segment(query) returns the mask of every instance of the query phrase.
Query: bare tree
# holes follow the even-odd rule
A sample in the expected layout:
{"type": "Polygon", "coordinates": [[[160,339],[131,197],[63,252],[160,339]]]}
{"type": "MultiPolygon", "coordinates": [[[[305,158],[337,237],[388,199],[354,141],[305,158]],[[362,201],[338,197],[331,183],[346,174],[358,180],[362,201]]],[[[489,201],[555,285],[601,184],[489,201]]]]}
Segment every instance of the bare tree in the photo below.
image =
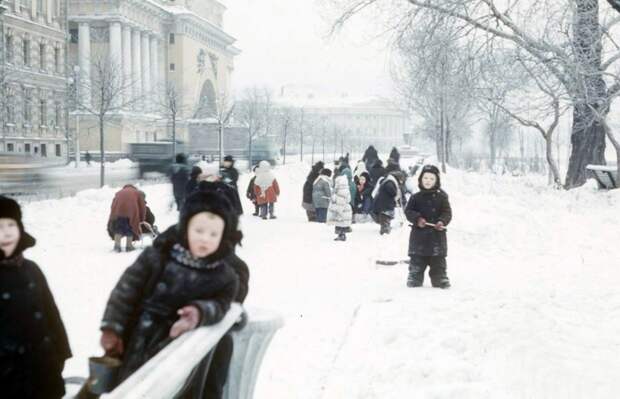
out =
{"type": "Polygon", "coordinates": [[[133,90],[135,83],[124,75],[120,64],[111,60],[106,56],[91,57],[90,68],[90,80],[80,79],[80,85],[84,92],[90,93],[90,96],[77,95],[73,100],[74,105],[80,110],[90,114],[97,118],[99,130],[100,161],[100,186],[104,186],[105,182],[105,126],[110,116],[131,108],[142,101],[142,96],[134,95],[133,90]]]}
{"type": "Polygon", "coordinates": [[[180,88],[172,81],[168,81],[159,88],[158,94],[155,98],[153,103],[157,112],[162,114],[171,126],[172,144],[172,153],[173,163],[177,152],[177,123],[183,119],[183,116],[188,109],[184,104],[185,91],[180,88]]]}
{"type": "Polygon", "coordinates": [[[282,134],[281,136],[282,142],[283,160],[283,164],[286,164],[286,156],[288,136],[293,128],[295,112],[295,109],[290,107],[279,107],[276,112],[276,119],[281,129],[282,134]]]}
{"type": "MultiPolygon", "coordinates": [[[[491,0],[403,0],[390,3],[398,4],[394,18],[397,26],[412,25],[438,14],[447,17],[483,34],[484,39],[505,41],[527,53],[552,75],[569,95],[573,113],[573,123],[571,137],[572,149],[566,178],[565,187],[570,188],[582,185],[586,179],[585,166],[590,163],[604,164],[605,130],[600,117],[607,117],[611,102],[620,90],[620,84],[616,74],[609,74],[620,57],[620,47],[616,46],[609,32],[619,22],[620,17],[601,22],[599,0],[541,0],[534,2],[491,0]],[[609,52],[602,51],[611,48],[609,52]]],[[[349,19],[365,9],[387,1],[379,0],[330,0],[342,11],[334,24],[334,30],[343,25],[349,19]]]]}
{"type": "Polygon", "coordinates": [[[272,96],[270,91],[265,88],[253,87],[245,90],[235,109],[235,117],[245,125],[248,129],[248,166],[250,171],[252,168],[253,148],[254,140],[262,134],[266,134],[266,126],[271,124],[270,118],[273,113],[272,109],[273,105],[271,101],[272,96]]]}
{"type": "Polygon", "coordinates": [[[223,92],[219,92],[215,100],[215,118],[217,122],[219,135],[218,136],[219,157],[220,167],[224,158],[224,131],[230,122],[236,105],[234,101],[230,100],[227,94],[223,92]]]}

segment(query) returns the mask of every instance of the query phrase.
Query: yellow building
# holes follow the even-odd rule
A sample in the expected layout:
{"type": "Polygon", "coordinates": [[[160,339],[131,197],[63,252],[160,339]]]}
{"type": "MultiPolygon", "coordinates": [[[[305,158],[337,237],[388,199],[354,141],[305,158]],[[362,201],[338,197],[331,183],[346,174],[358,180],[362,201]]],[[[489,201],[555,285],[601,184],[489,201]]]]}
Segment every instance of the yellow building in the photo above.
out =
{"type": "Polygon", "coordinates": [[[229,95],[231,78],[234,68],[234,58],[240,51],[233,46],[235,39],[223,30],[224,5],[215,0],[192,1],[188,0],[69,0],[69,58],[77,101],[76,108],[70,115],[70,125],[72,133],[78,132],[79,150],[99,150],[99,130],[97,118],[93,114],[101,108],[102,65],[107,65],[106,73],[113,75],[113,84],[117,95],[111,96],[111,104],[105,126],[105,150],[111,153],[126,154],[130,143],[157,140],[171,137],[171,122],[166,111],[165,91],[174,86],[179,112],[176,137],[182,140],[187,138],[188,120],[199,120],[213,116],[219,103],[229,95]]]}

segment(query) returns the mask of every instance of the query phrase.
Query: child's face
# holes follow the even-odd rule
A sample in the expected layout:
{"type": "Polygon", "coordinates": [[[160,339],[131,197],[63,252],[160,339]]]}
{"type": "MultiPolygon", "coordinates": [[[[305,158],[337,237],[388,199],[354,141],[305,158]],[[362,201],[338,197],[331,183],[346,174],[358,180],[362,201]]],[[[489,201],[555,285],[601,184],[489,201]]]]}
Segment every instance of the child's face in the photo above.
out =
{"type": "Polygon", "coordinates": [[[426,190],[432,189],[435,185],[437,181],[435,174],[431,173],[425,173],[422,177],[422,185],[426,190]]]}
{"type": "Polygon", "coordinates": [[[9,257],[12,256],[18,244],[20,237],[20,231],[16,221],[10,218],[0,218],[0,248],[4,253],[5,257],[9,257]]]}
{"type": "Polygon", "coordinates": [[[216,252],[221,242],[224,230],[225,224],[224,220],[219,216],[209,212],[202,212],[193,216],[190,220],[188,226],[188,243],[190,252],[194,257],[199,258],[206,257],[216,252]]]}

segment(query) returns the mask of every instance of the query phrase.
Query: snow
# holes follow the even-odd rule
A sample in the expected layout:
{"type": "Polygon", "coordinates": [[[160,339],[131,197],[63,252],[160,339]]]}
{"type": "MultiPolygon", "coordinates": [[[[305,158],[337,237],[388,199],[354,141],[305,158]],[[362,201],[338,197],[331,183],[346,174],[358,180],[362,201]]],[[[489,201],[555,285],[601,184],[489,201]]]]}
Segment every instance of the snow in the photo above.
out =
{"type": "MultiPolygon", "coordinates": [[[[377,225],[354,225],[346,243],[334,242],[333,227],[307,223],[301,204],[301,190],[307,171],[306,165],[292,164],[275,170],[283,194],[276,206],[277,220],[264,221],[253,216],[248,200],[242,224],[245,238],[239,253],[249,264],[252,272],[247,305],[281,312],[286,324],[274,338],[261,369],[255,397],[262,398],[599,398],[617,397],[620,341],[620,273],[618,269],[620,256],[620,190],[597,191],[595,182],[568,192],[546,187],[546,177],[510,177],[450,170],[441,180],[452,201],[454,219],[449,229],[448,272],[454,288],[446,291],[429,288],[411,289],[405,286],[407,266],[376,266],[375,259],[406,259],[408,227],[380,238],[377,225]]],[[[114,189],[85,190],[74,197],[29,203],[24,208],[26,228],[38,239],[38,245],[26,254],[44,269],[69,332],[74,355],[65,368],[65,376],[87,374],[87,357],[100,353],[98,326],[108,294],[122,272],[139,253],[115,254],[104,229],[114,189]]],[[[142,186],[161,230],[177,219],[169,184],[142,186]]],[[[249,176],[243,175],[238,187],[245,190],[249,176]]]]}

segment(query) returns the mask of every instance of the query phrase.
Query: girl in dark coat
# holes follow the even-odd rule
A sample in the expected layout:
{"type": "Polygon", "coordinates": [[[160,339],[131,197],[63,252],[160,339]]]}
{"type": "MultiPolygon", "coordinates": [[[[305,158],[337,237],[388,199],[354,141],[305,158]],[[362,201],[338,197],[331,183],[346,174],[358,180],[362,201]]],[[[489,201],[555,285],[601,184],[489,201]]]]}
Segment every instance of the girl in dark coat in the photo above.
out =
{"type": "Polygon", "coordinates": [[[372,211],[372,195],[373,187],[370,182],[370,176],[367,172],[363,172],[359,177],[355,177],[356,194],[354,204],[354,219],[356,223],[362,223],[367,222],[370,218],[370,214],[372,211]]]}
{"type": "Polygon", "coordinates": [[[446,227],[452,219],[452,212],[447,193],[441,189],[439,169],[432,165],[427,165],[422,170],[418,179],[420,191],[413,195],[408,202],[405,212],[407,219],[413,224],[409,245],[409,254],[411,258],[407,287],[419,287],[423,285],[425,269],[430,266],[429,274],[433,287],[449,288],[450,284],[447,274],[447,265],[446,261],[447,249],[446,227]]]}
{"type": "Polygon", "coordinates": [[[237,275],[225,260],[241,240],[241,233],[237,231],[238,217],[224,197],[214,193],[197,192],[188,197],[180,216],[178,225],[172,226],[154,241],[123,274],[110,296],[101,325],[101,344],[107,355],[120,357],[122,361],[119,378],[123,381],[176,337],[196,327],[218,323],[224,316],[237,294],[239,283],[237,275]]]}
{"type": "Polygon", "coordinates": [[[0,397],[8,399],[61,399],[65,393],[64,382],[62,376],[65,360],[72,357],[65,329],[58,310],[45,278],[37,264],[23,257],[23,251],[35,245],[35,239],[24,231],[21,210],[17,202],[7,197],[0,196],[0,397]]]}

